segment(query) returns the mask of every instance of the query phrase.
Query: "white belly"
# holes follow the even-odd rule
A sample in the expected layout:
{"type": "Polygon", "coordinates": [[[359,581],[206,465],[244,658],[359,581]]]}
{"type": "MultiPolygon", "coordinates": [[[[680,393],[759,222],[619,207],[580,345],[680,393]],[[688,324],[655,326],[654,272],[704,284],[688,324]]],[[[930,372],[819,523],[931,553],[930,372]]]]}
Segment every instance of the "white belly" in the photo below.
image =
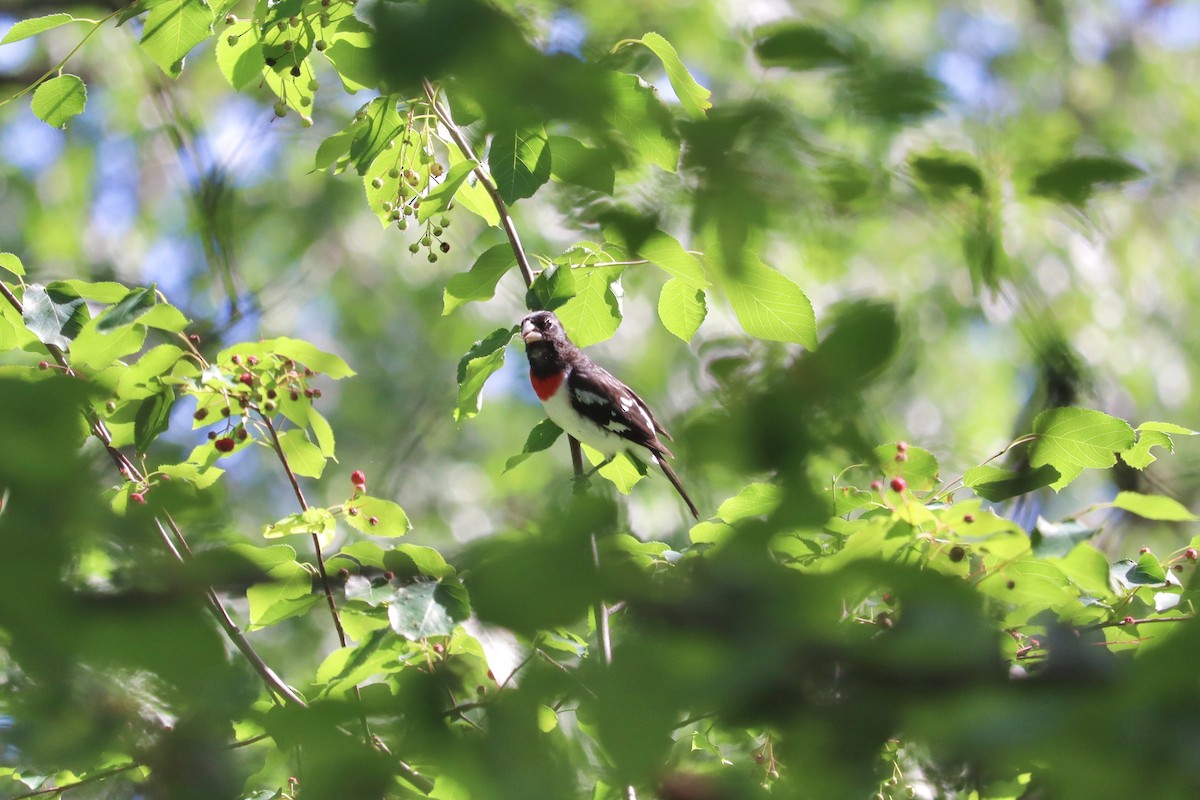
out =
{"type": "Polygon", "coordinates": [[[576,413],[571,406],[565,378],[561,387],[549,400],[542,401],[548,417],[567,433],[580,441],[601,452],[607,457],[634,447],[630,441],[602,428],[576,413]]]}

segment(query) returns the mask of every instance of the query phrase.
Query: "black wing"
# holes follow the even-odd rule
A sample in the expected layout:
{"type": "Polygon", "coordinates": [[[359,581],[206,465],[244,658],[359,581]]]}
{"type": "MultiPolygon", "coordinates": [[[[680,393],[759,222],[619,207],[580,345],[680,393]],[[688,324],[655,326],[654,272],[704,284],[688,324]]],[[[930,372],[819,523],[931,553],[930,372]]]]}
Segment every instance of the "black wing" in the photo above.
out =
{"type": "Polygon", "coordinates": [[[603,429],[657,453],[673,457],[657,436],[660,432],[666,435],[645,402],[628,387],[601,367],[589,360],[585,363],[574,363],[567,380],[572,406],[576,411],[603,429]]]}

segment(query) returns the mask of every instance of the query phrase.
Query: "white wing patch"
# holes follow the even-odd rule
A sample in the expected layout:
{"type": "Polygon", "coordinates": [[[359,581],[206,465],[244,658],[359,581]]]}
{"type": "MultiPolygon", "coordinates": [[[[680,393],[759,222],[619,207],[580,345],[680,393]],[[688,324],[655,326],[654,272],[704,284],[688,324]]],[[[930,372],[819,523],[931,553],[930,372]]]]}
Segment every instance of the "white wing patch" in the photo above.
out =
{"type": "Polygon", "coordinates": [[[580,390],[576,392],[576,397],[581,403],[589,405],[603,405],[607,403],[607,399],[604,397],[595,393],[584,390],[580,390]]]}

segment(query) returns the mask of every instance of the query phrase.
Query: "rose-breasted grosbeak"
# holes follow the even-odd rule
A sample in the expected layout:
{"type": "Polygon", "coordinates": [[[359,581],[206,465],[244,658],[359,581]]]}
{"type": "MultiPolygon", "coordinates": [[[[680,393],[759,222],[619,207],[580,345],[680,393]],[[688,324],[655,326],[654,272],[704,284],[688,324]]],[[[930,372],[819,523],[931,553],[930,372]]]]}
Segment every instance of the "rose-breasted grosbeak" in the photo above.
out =
{"type": "Polygon", "coordinates": [[[674,456],[658,437],[672,438],[657,421],[645,402],[623,383],[595,363],[570,341],[557,317],[549,311],[537,311],[526,316],[521,323],[521,334],[526,347],[532,385],[550,419],[571,436],[610,457],[626,450],[644,458],[644,450],[656,461],[695,517],[699,519],[699,512],[666,459],[674,456]]]}

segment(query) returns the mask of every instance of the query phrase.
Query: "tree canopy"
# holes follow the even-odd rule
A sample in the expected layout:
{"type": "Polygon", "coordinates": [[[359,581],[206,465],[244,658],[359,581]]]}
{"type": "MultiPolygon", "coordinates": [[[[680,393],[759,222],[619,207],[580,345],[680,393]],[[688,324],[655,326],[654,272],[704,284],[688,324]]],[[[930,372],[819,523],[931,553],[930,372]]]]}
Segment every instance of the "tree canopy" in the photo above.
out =
{"type": "Polygon", "coordinates": [[[1194,228],[1199,17],[1188,3],[857,2],[800,4],[299,0],[10,2],[0,14],[0,675],[0,797],[301,798],[979,798],[1196,797],[1200,701],[1196,694],[1197,426],[1194,228]],[[673,434],[677,468],[704,517],[695,525],[661,473],[624,455],[584,477],[603,456],[561,435],[529,386],[517,322],[531,309],[553,309],[575,342],[644,397],[673,434]]]}

